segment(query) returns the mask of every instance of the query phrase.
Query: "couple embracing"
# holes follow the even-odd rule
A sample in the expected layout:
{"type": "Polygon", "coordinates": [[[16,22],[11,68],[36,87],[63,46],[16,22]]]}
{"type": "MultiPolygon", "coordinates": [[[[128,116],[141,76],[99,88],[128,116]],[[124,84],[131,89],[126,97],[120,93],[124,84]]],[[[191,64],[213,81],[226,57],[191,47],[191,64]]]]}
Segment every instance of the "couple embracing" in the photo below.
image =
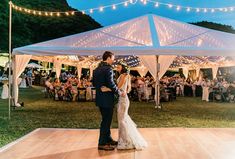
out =
{"type": "Polygon", "coordinates": [[[129,73],[129,69],[127,65],[123,63],[119,63],[117,66],[117,71],[121,74],[117,80],[117,84],[115,84],[113,77],[114,73],[113,72],[112,65],[114,61],[115,57],[113,53],[106,51],[102,57],[103,61],[99,65],[94,71],[93,78],[93,84],[96,89],[96,104],[99,108],[102,118],[100,129],[100,133],[98,147],[99,150],[114,150],[117,146],[117,149],[123,150],[128,149],[135,149],[139,150],[143,149],[147,147],[147,143],[141,135],[137,129],[136,124],[132,120],[128,114],[129,103],[130,103],[128,98],[127,93],[129,93],[131,89],[131,79],[129,73]],[[115,102],[115,96],[118,96],[117,110],[118,128],[118,141],[113,140],[111,136],[110,126],[112,121],[115,102]]]}

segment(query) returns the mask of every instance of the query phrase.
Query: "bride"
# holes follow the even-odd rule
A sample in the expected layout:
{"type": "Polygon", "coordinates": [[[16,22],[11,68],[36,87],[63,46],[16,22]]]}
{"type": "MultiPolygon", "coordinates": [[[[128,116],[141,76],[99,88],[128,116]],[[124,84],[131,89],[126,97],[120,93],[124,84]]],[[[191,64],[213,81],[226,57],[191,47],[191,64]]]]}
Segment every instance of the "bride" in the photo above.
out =
{"type": "MultiPolygon", "coordinates": [[[[130,103],[127,95],[124,97],[119,96],[117,107],[118,127],[119,127],[118,136],[119,134],[117,149],[123,150],[126,149],[134,149],[141,150],[147,147],[147,143],[137,129],[137,127],[128,114],[128,111],[130,103]]],[[[119,78],[117,80],[117,84],[119,89],[127,92],[128,94],[131,90],[131,78],[129,74],[129,69],[127,65],[123,63],[119,63],[117,66],[117,70],[120,74],[119,78]]],[[[107,91],[111,91],[108,87],[103,87],[101,88],[103,92],[107,91]]]]}

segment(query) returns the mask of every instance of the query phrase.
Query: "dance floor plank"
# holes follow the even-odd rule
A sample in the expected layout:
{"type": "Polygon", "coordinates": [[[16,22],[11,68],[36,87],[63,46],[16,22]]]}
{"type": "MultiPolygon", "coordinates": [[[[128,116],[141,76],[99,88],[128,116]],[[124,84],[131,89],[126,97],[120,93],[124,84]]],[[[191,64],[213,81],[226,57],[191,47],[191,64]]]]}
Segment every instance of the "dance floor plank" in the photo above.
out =
{"type": "MultiPolygon", "coordinates": [[[[8,145],[0,149],[0,159],[78,159],[82,158],[89,159],[101,158],[110,159],[144,159],[148,158],[155,159],[179,159],[183,158],[192,159],[235,159],[235,129],[231,128],[145,128],[139,129],[141,133],[147,141],[149,145],[148,148],[141,151],[133,150],[98,151],[97,148],[97,142],[99,134],[99,130],[91,129],[64,129],[42,128],[36,130],[24,137],[11,144],[8,145]]],[[[118,135],[117,129],[113,129],[112,134],[113,138],[117,139],[118,135]]]]}

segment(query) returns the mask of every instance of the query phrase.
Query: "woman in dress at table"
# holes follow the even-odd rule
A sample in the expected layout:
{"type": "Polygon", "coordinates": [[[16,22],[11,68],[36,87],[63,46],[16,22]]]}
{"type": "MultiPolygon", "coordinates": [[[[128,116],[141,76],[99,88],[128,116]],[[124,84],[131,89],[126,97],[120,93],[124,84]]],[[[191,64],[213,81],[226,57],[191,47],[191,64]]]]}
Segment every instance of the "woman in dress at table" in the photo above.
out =
{"type": "Polygon", "coordinates": [[[61,87],[61,83],[59,79],[57,78],[56,78],[53,84],[53,86],[55,89],[55,100],[59,100],[61,96],[62,98],[63,94],[60,94],[63,92],[59,90],[63,89],[61,87]]]}
{"type": "Polygon", "coordinates": [[[86,100],[88,101],[92,100],[92,82],[91,84],[90,80],[91,79],[87,80],[86,85],[86,100]]]}
{"type": "Polygon", "coordinates": [[[23,72],[21,75],[21,77],[22,79],[19,87],[22,88],[27,88],[26,81],[26,76],[23,72]]]}
{"type": "Polygon", "coordinates": [[[209,102],[209,89],[211,85],[210,81],[206,78],[207,79],[203,79],[202,84],[201,83],[203,91],[202,94],[202,100],[205,101],[209,102]]]}

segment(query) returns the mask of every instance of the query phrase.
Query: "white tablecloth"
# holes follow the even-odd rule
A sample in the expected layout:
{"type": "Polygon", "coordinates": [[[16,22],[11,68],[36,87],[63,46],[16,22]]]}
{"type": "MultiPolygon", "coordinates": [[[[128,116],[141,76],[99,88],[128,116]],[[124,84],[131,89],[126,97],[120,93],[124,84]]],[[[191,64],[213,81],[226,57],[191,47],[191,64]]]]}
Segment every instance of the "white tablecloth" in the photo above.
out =
{"type": "Polygon", "coordinates": [[[7,86],[8,82],[9,81],[5,80],[3,81],[2,81],[4,85],[3,84],[3,89],[1,95],[1,99],[8,99],[8,84],[7,86]]]}

